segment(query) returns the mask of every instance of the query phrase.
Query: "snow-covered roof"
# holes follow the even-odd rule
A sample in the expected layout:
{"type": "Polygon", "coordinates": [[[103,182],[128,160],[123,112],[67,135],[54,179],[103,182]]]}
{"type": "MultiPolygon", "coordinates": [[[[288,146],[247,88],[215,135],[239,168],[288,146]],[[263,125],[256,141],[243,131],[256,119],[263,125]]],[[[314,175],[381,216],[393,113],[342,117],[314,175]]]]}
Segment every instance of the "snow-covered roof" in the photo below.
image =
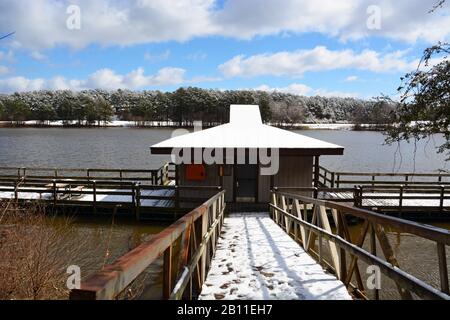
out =
{"type": "Polygon", "coordinates": [[[174,137],[151,146],[152,153],[157,154],[170,154],[173,148],[233,148],[237,149],[246,148],[251,149],[276,148],[280,149],[280,154],[320,155],[325,154],[339,155],[343,154],[344,148],[340,146],[292,132],[263,124],[260,113],[259,106],[255,105],[231,105],[230,110],[230,122],[226,124],[204,130],[186,134],[174,137]]]}

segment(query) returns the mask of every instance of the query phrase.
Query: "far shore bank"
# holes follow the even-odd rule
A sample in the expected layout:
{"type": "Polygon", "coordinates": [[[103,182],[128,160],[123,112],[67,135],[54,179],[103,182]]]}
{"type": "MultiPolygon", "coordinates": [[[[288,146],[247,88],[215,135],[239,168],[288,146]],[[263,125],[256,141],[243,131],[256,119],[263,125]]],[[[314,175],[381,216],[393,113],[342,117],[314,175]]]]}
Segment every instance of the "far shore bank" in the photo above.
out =
{"type": "MultiPolygon", "coordinates": [[[[34,120],[30,120],[20,123],[16,123],[9,121],[0,121],[0,128],[150,128],[193,128],[193,125],[187,124],[180,125],[178,122],[157,122],[156,121],[142,122],[115,120],[99,124],[92,124],[80,123],[77,121],[68,121],[64,122],[59,120],[44,123],[34,120]]],[[[290,130],[349,130],[360,131],[382,131],[386,129],[387,125],[373,124],[336,123],[304,123],[290,124],[286,123],[282,124],[278,123],[266,123],[269,125],[290,130]]],[[[205,127],[211,127],[219,124],[203,126],[205,127]]]]}

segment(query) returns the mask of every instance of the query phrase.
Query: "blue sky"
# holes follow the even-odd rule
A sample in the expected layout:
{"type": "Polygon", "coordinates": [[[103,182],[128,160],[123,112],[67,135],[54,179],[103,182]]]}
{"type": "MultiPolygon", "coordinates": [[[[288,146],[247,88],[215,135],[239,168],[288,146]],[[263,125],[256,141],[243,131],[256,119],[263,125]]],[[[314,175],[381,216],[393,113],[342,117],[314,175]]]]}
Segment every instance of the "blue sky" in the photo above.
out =
{"type": "Polygon", "coordinates": [[[190,0],[176,1],[154,0],[125,1],[103,0],[92,1],[36,0],[2,0],[0,7],[0,36],[16,30],[13,36],[0,41],[0,93],[46,89],[114,89],[121,88],[133,90],[157,89],[170,91],[182,86],[223,89],[256,89],[310,95],[372,97],[382,93],[395,95],[401,76],[415,68],[424,48],[438,41],[447,41],[450,33],[449,4],[433,13],[428,13],[434,2],[414,0],[384,1],[350,0],[346,1],[266,0],[190,0]]]}

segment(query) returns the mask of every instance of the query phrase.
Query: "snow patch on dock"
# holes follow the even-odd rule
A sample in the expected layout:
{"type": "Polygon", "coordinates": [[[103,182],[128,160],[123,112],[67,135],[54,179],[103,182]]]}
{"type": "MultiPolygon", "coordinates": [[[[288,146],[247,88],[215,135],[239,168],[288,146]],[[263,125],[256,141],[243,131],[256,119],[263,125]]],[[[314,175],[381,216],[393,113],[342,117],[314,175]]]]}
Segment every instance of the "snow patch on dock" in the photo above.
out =
{"type": "Polygon", "coordinates": [[[317,263],[266,214],[262,213],[232,214],[225,219],[223,229],[211,267],[199,298],[203,300],[225,299],[234,300],[255,300],[259,299],[288,300],[296,299],[305,300],[347,300],[351,299],[343,283],[330,274],[326,273],[321,266],[317,263]]]}

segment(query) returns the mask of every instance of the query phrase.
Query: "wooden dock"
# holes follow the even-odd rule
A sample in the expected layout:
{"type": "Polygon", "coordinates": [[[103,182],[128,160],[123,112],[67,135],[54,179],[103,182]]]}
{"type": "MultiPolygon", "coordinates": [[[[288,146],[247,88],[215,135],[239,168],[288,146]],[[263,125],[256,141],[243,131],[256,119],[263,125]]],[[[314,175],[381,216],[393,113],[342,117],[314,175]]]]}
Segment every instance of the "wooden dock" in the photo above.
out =
{"type": "Polygon", "coordinates": [[[257,299],[350,299],[381,299],[384,287],[371,287],[362,277],[366,265],[377,267],[382,276],[395,283],[399,298],[408,300],[417,298],[450,300],[446,246],[450,245],[450,231],[384,215],[344,204],[278,191],[273,192],[270,207],[270,216],[253,214],[231,215],[224,220],[225,211],[224,192],[223,190],[161,232],[82,282],[80,288],[71,290],[70,299],[121,299],[132,293],[133,297],[140,298],[133,285],[145,280],[141,277],[147,268],[161,257],[163,262],[163,281],[161,297],[165,299],[257,299]],[[436,247],[436,265],[430,265],[430,270],[439,270],[439,283],[430,284],[421,280],[400,266],[386,231],[392,229],[425,239],[436,247]],[[359,234],[355,237],[350,234],[347,221],[350,215],[363,221],[359,234]],[[370,246],[363,246],[367,237],[370,246]]]}
{"type": "Polygon", "coordinates": [[[221,236],[219,240],[209,273],[203,286],[199,299],[204,300],[344,300],[351,299],[345,285],[333,275],[328,273],[311,257],[270,218],[268,213],[235,213],[225,218],[221,236]]]}
{"type": "Polygon", "coordinates": [[[361,186],[335,188],[323,187],[316,188],[288,187],[275,187],[273,191],[288,192],[301,195],[310,196],[317,199],[332,201],[378,212],[394,216],[409,217],[416,219],[429,219],[431,218],[445,220],[450,218],[450,187],[429,185],[425,186],[410,185],[406,186],[400,185],[380,185],[376,186],[366,185],[359,185],[361,186]]]}
{"type": "Polygon", "coordinates": [[[93,214],[121,214],[133,216],[138,220],[146,219],[159,220],[173,220],[183,215],[200,204],[219,191],[220,187],[207,187],[175,186],[175,170],[167,164],[157,170],[133,169],[62,169],[28,168],[0,168],[0,200],[22,202],[37,201],[57,210],[62,209],[66,211],[93,214]],[[192,192],[197,193],[199,196],[191,196],[192,192]]]}
{"type": "MultiPolygon", "coordinates": [[[[138,219],[147,217],[158,218],[150,213],[178,212],[174,217],[185,213],[212,196],[218,187],[176,186],[177,176],[175,165],[168,163],[157,169],[77,169],[0,167],[0,200],[32,201],[37,200],[56,207],[84,209],[94,212],[123,212],[134,213],[138,219]]],[[[313,174],[315,187],[274,187],[273,190],[298,193],[304,195],[309,195],[315,198],[350,204],[362,208],[393,215],[427,219],[431,218],[450,219],[450,174],[438,173],[366,173],[332,172],[320,166],[313,174]]],[[[237,211],[250,204],[230,203],[230,209],[237,211]]],[[[263,212],[267,207],[263,202],[249,206],[263,212]]]]}

